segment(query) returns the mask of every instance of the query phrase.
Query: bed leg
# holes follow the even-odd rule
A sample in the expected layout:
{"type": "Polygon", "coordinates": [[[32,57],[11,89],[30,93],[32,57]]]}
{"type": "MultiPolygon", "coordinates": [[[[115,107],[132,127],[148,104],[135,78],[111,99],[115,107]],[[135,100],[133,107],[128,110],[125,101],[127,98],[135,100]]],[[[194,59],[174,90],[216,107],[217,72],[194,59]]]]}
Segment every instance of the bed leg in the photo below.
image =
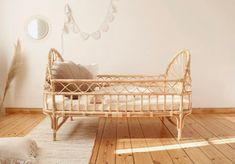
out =
{"type": "Polygon", "coordinates": [[[182,136],[183,120],[183,117],[181,113],[177,118],[177,127],[178,135],[177,138],[179,142],[182,136]]]}
{"type": "Polygon", "coordinates": [[[51,129],[53,129],[53,121],[51,116],[50,115],[51,125],[51,129]]]}
{"type": "Polygon", "coordinates": [[[178,129],[178,136],[177,140],[180,141],[182,134],[182,129],[178,129]]]}
{"type": "Polygon", "coordinates": [[[52,125],[53,137],[53,141],[56,141],[56,137],[57,127],[57,120],[55,116],[52,116],[52,125]]]}
{"type": "Polygon", "coordinates": [[[56,132],[57,131],[53,130],[53,141],[56,141],[56,132]]]}
{"type": "Polygon", "coordinates": [[[70,119],[72,122],[74,120],[72,116],[71,115],[70,119]]]}

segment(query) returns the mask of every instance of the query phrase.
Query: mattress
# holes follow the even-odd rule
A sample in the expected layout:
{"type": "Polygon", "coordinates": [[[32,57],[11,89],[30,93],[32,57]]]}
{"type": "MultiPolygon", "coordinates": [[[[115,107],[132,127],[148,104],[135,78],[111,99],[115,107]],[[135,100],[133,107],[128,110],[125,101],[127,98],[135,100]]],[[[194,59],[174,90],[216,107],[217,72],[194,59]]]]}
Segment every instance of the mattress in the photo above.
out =
{"type": "MultiPolygon", "coordinates": [[[[78,99],[74,99],[72,100],[69,98],[61,95],[57,95],[56,97],[55,95],[55,100],[56,104],[55,105],[57,110],[72,111],[117,111],[122,112],[129,111],[127,112],[136,111],[144,111],[171,110],[179,110],[180,106],[181,98],[181,96],[142,96],[144,97],[138,96],[110,96],[101,96],[102,100],[101,100],[94,102],[94,96],[90,95],[91,96],[85,96],[87,95],[82,96],[78,99]]],[[[45,108],[49,110],[52,110],[53,104],[52,98],[48,95],[44,109],[45,108]]],[[[189,102],[188,98],[183,98],[183,109],[189,109],[189,102]]],[[[99,99],[101,98],[97,98],[95,99],[99,99]]]]}

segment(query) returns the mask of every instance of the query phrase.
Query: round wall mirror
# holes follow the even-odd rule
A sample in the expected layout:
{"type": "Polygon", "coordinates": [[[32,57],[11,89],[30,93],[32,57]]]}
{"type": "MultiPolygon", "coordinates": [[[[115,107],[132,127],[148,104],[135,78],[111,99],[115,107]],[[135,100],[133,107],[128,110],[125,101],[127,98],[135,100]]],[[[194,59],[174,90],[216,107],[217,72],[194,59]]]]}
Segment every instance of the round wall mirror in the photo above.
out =
{"type": "Polygon", "coordinates": [[[34,39],[38,40],[42,39],[46,37],[49,31],[49,26],[48,24],[44,19],[40,18],[34,18],[30,20],[27,25],[27,32],[30,37],[34,39]]]}

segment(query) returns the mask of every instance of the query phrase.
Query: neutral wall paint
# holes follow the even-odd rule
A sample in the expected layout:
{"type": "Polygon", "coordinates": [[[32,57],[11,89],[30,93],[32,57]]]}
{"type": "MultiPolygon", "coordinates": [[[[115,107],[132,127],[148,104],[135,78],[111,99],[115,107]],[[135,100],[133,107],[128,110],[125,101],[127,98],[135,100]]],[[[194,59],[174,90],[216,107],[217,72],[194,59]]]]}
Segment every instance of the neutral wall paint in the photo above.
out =
{"type": "MultiPolygon", "coordinates": [[[[187,48],[191,51],[192,57],[193,101],[193,107],[235,107],[235,45],[235,12],[234,8],[235,4],[235,0],[196,0],[181,0],[177,1],[163,0],[120,0],[116,2],[118,10],[115,21],[110,25],[110,29],[107,33],[103,34],[101,39],[97,41],[91,39],[84,42],[80,39],[78,35],[71,35],[65,36],[65,58],[84,64],[95,63],[99,64],[99,73],[138,73],[155,74],[162,73],[175,52],[183,48],[187,48]]],[[[42,95],[45,67],[47,60],[47,54],[50,48],[54,47],[61,50],[60,42],[62,25],[64,17],[63,13],[64,1],[52,0],[0,0],[0,69],[1,91],[4,84],[3,80],[6,76],[6,71],[12,58],[13,50],[13,45],[18,37],[21,40],[23,49],[23,62],[22,67],[7,97],[6,106],[11,107],[42,107],[42,95]],[[35,15],[41,15],[47,19],[51,27],[50,33],[48,37],[41,41],[35,41],[28,38],[25,32],[25,25],[29,18],[35,15]]],[[[69,0],[75,15],[81,21],[80,25],[86,29],[95,30],[104,17],[106,8],[109,0],[69,0]]]]}

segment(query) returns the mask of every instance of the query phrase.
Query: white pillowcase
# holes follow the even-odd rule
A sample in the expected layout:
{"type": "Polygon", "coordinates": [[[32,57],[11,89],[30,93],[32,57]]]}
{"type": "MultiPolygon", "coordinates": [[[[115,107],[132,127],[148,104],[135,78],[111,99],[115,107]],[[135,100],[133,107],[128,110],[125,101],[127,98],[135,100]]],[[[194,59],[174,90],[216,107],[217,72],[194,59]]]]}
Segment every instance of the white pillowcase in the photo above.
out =
{"type": "Polygon", "coordinates": [[[38,149],[37,145],[35,141],[27,138],[22,137],[12,137],[8,138],[0,138],[0,163],[9,164],[17,163],[24,164],[32,164],[36,163],[36,157],[38,149]]]}

